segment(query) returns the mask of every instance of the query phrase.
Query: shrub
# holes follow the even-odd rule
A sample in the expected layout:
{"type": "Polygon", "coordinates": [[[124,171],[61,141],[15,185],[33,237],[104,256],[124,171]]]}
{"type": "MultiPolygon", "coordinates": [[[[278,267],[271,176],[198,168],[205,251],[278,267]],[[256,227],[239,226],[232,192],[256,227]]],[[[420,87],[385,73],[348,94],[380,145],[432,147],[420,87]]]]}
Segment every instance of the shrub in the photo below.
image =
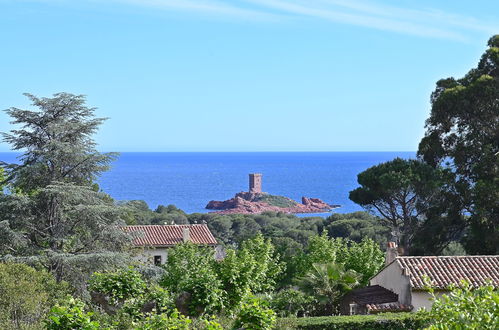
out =
{"type": "Polygon", "coordinates": [[[275,312],[266,306],[264,302],[255,298],[251,298],[244,302],[243,302],[235,321],[234,328],[239,329],[241,328],[246,329],[271,329],[274,327],[276,320],[276,316],[275,312]]]}
{"type": "Polygon", "coordinates": [[[115,305],[131,297],[135,297],[144,294],[146,287],[146,282],[144,281],[139,273],[131,269],[121,270],[116,272],[102,273],[94,273],[89,282],[89,288],[91,291],[98,292],[107,296],[108,296],[110,303],[115,305]]]}
{"type": "Polygon", "coordinates": [[[215,266],[214,251],[210,248],[197,246],[191,243],[177,245],[169,251],[167,262],[165,265],[166,272],[162,279],[160,284],[171,292],[176,296],[176,304],[181,313],[189,315],[199,315],[203,313],[213,313],[221,309],[223,304],[222,297],[221,283],[215,271],[215,266]]]}
{"type": "Polygon", "coordinates": [[[307,315],[311,313],[315,310],[315,300],[313,297],[306,294],[301,291],[294,289],[289,289],[281,290],[273,295],[270,302],[270,305],[275,312],[282,317],[295,316],[302,316],[307,315]]]}
{"type": "Polygon", "coordinates": [[[377,330],[384,329],[389,330],[412,329],[423,329],[428,323],[428,319],[425,315],[413,313],[383,313],[385,314],[371,315],[337,316],[297,318],[287,318],[279,319],[276,329],[298,329],[323,330],[327,329],[356,330],[377,330]]]}
{"type": "MultiPolygon", "coordinates": [[[[449,294],[445,294],[438,298],[435,298],[429,315],[432,320],[432,324],[428,329],[434,330],[439,329],[499,329],[499,292],[495,291],[492,284],[478,288],[473,289],[469,282],[463,281],[461,287],[453,289],[449,294]]],[[[429,291],[433,294],[433,290],[429,291]]]]}
{"type": "Polygon", "coordinates": [[[188,330],[190,325],[192,321],[175,310],[173,313],[169,314],[164,313],[160,314],[151,315],[145,318],[136,328],[138,330],[156,330],[160,329],[179,330],[188,330]]]}
{"type": "Polygon", "coordinates": [[[245,298],[252,294],[267,292],[274,290],[276,283],[277,276],[282,272],[283,264],[279,262],[279,258],[274,255],[274,247],[270,241],[260,234],[243,242],[238,250],[228,249],[226,257],[219,263],[216,266],[218,276],[221,281],[224,293],[225,307],[229,310],[235,310],[245,298]]]}
{"type": "Polygon", "coordinates": [[[72,297],[68,297],[66,301],[61,304],[57,304],[51,309],[45,322],[45,324],[48,330],[71,330],[76,329],[87,330],[100,329],[100,326],[98,322],[92,320],[93,313],[89,312],[85,312],[85,304],[81,301],[72,297]]]}
{"type": "Polygon", "coordinates": [[[0,263],[0,328],[9,328],[13,327],[18,328],[39,324],[55,301],[59,296],[63,296],[68,287],[63,283],[57,284],[53,276],[45,271],[38,271],[24,264],[8,263],[0,263]]]}

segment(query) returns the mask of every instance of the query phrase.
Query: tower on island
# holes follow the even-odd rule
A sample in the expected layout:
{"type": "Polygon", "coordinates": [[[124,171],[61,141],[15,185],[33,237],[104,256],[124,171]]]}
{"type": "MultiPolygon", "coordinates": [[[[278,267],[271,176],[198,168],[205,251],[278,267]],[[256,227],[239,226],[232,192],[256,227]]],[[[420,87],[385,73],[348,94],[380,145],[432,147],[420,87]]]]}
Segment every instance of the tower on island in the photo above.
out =
{"type": "Polygon", "coordinates": [[[249,174],[249,192],[254,193],[261,193],[262,191],[262,174],[252,173],[253,174],[249,174]]]}

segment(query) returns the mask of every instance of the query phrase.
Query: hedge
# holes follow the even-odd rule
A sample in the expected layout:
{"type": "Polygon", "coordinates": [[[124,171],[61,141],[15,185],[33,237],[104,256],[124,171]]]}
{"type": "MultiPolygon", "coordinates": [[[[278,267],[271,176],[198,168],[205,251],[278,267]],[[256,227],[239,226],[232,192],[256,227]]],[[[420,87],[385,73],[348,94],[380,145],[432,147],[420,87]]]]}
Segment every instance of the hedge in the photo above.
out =
{"type": "Polygon", "coordinates": [[[370,315],[336,316],[315,317],[293,318],[282,318],[278,320],[277,329],[331,329],[354,330],[374,330],[385,329],[389,330],[408,329],[412,330],[425,328],[429,323],[428,317],[418,313],[382,313],[384,314],[370,315]]]}

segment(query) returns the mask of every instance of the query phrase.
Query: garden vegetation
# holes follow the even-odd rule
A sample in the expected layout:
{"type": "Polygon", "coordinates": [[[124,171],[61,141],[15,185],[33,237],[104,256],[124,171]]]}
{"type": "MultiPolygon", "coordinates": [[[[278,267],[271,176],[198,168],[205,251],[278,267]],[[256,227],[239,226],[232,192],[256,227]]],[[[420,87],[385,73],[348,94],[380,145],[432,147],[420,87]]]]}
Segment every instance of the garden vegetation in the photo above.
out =
{"type": "Polygon", "coordinates": [[[26,94],[37,110],[7,109],[15,128],[2,137],[13,149],[22,153],[17,164],[0,164],[0,329],[223,329],[404,329],[493,329],[499,327],[499,298],[493,286],[472,289],[467,282],[436,300],[430,312],[343,317],[337,316],[341,297],[350,290],[363,286],[384,266],[383,249],[388,240],[396,240],[407,254],[497,254],[499,246],[499,177],[498,172],[499,142],[499,36],[494,36],[478,65],[462,78],[440,80],[432,96],[432,112],[426,124],[426,133],[419,146],[418,159],[409,160],[397,159],[372,167],[358,175],[359,187],[350,193],[350,198],[365,208],[366,212],[302,218],[286,214],[269,212],[257,215],[187,214],[171,205],[151,209],[142,201],[117,202],[99,188],[95,181],[117,155],[97,152],[93,136],[104,119],[94,117],[95,109],[85,105],[85,96],[61,93],[47,99],[26,94]],[[131,238],[119,228],[127,224],[169,224],[206,223],[226,252],[224,260],[215,261],[212,248],[185,243],[171,249],[164,266],[143,265],[135,261],[131,238]]]}

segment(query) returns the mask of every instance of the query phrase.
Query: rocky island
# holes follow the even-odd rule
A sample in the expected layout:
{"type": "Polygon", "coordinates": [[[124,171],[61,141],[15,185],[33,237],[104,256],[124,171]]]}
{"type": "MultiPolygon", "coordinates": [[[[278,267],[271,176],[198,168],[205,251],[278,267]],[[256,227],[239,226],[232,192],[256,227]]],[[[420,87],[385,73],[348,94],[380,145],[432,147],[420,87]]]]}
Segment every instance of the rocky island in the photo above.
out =
{"type": "Polygon", "coordinates": [[[206,209],[215,210],[216,213],[227,214],[256,214],[268,211],[291,213],[317,213],[328,212],[335,208],[341,207],[338,205],[330,205],[319,199],[303,197],[301,203],[293,200],[287,197],[272,195],[261,191],[262,181],[262,174],[249,174],[249,192],[238,192],[233,198],[223,201],[218,201],[212,200],[207,204],[206,209]]]}

